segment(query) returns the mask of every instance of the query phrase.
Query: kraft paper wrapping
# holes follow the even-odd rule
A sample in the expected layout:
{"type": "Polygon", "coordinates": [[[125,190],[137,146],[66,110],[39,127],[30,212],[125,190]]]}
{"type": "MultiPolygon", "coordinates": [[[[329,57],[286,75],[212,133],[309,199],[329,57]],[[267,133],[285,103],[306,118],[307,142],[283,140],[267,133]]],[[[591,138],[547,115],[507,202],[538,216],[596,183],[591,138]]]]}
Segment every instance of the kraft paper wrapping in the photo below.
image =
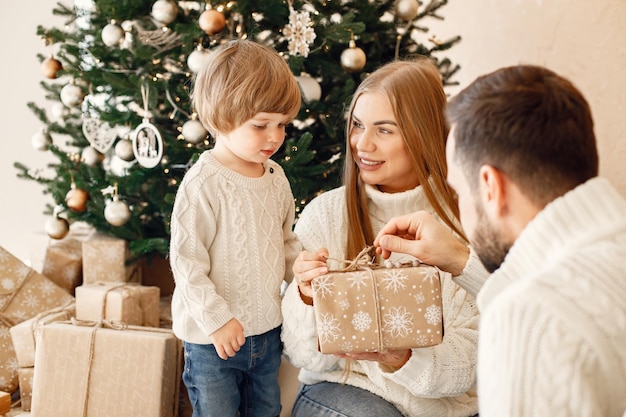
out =
{"type": "Polygon", "coordinates": [[[18,369],[18,374],[20,393],[20,401],[22,410],[27,412],[31,410],[32,394],[32,390],[34,371],[34,367],[27,367],[18,369]]]}
{"type": "Polygon", "coordinates": [[[57,321],[63,321],[68,320],[75,316],[75,304],[73,300],[68,305],[59,307],[40,313],[34,317],[11,327],[10,331],[17,360],[20,367],[24,368],[33,367],[35,358],[35,332],[38,327],[57,321]]]}
{"type": "Polygon", "coordinates": [[[141,282],[141,268],[138,262],[126,266],[126,262],[130,255],[127,241],[122,239],[99,233],[95,233],[82,243],[83,284],[92,284],[104,282],[141,282]]]}
{"type": "Polygon", "coordinates": [[[354,270],[343,272],[332,272],[313,280],[314,306],[319,342],[319,348],[322,353],[374,352],[392,349],[402,349],[432,346],[442,342],[443,335],[440,272],[437,268],[425,265],[394,268],[374,268],[370,266],[359,266],[354,270]]]}
{"type": "Polygon", "coordinates": [[[42,312],[73,301],[74,297],[44,276],[33,270],[0,246],[0,391],[13,392],[18,388],[18,379],[17,372],[18,364],[9,329],[13,326],[22,322],[42,312]]]}
{"type": "Polygon", "coordinates": [[[103,283],[99,284],[83,285],[76,288],[76,319],[81,320],[96,321],[105,320],[121,322],[128,325],[159,327],[160,321],[160,288],[153,286],[144,286],[136,284],[122,284],[103,283]]]}
{"type": "Polygon", "coordinates": [[[79,239],[67,238],[62,240],[51,242],[47,248],[41,273],[71,294],[74,294],[74,290],[82,281],[82,243],[79,239]]]}
{"type": "Polygon", "coordinates": [[[57,322],[39,328],[37,335],[37,345],[31,407],[32,415],[39,417],[101,417],[122,416],[145,417],[176,417],[177,409],[182,348],[180,343],[171,330],[133,326],[117,329],[57,322]]]}

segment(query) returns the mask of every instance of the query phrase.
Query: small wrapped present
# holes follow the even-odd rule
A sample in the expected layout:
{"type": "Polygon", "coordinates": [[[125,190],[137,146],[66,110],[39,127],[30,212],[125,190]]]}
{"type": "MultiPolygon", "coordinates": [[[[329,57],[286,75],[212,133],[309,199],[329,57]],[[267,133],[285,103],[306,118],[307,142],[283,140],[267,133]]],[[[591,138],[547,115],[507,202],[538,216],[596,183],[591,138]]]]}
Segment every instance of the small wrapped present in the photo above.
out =
{"type": "Polygon", "coordinates": [[[443,322],[441,298],[440,270],[432,266],[412,262],[407,265],[388,265],[384,267],[357,260],[344,270],[320,276],[312,281],[314,305],[319,342],[319,348],[321,353],[378,352],[386,350],[415,348],[431,346],[441,343],[443,335],[443,322]]]}
{"type": "Polygon", "coordinates": [[[0,391],[0,416],[2,416],[9,413],[11,408],[11,397],[10,393],[2,391],[0,391]]]}
{"type": "Polygon", "coordinates": [[[47,248],[42,270],[42,274],[73,295],[76,287],[82,283],[82,241],[71,238],[66,238],[58,241],[52,241],[47,248]]]}
{"type": "Polygon", "coordinates": [[[97,321],[103,320],[123,322],[124,324],[131,325],[154,327],[159,327],[160,321],[160,291],[158,287],[152,286],[144,286],[134,283],[123,284],[101,283],[102,284],[83,285],[76,288],[76,318],[80,320],[97,321]]]}
{"type": "Polygon", "coordinates": [[[95,233],[82,243],[83,284],[93,284],[103,282],[141,282],[141,270],[139,262],[135,262],[129,265],[125,264],[130,256],[130,253],[127,241],[101,233],[95,233]]]}
{"type": "Polygon", "coordinates": [[[75,302],[73,300],[66,305],[54,308],[38,314],[36,316],[11,327],[10,332],[18,364],[22,368],[34,367],[35,351],[35,333],[38,327],[57,321],[65,321],[70,319],[75,316],[75,302]]]}
{"type": "Polygon", "coordinates": [[[145,417],[171,417],[176,416],[182,358],[182,347],[180,342],[169,329],[128,326],[109,328],[99,324],[76,321],[72,323],[56,322],[40,327],[37,333],[37,345],[31,407],[32,415],[39,417],[99,417],[122,416],[145,417]]]}
{"type": "Polygon", "coordinates": [[[18,365],[9,329],[13,326],[42,312],[73,301],[74,297],[44,276],[38,273],[23,263],[17,258],[0,246],[0,390],[9,392],[13,392],[18,387],[17,372],[18,365]]]}
{"type": "Polygon", "coordinates": [[[27,412],[31,410],[32,392],[33,381],[34,371],[34,367],[29,367],[27,368],[19,368],[18,372],[21,406],[22,410],[27,412]]]}

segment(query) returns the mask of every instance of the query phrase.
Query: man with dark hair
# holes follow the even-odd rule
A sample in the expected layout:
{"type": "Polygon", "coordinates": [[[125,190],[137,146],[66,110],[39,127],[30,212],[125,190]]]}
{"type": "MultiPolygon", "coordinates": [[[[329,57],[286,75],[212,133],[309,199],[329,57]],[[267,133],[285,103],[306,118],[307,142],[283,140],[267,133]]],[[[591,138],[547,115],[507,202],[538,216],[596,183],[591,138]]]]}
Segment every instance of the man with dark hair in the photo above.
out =
{"type": "Polygon", "coordinates": [[[470,252],[428,213],[420,212],[393,219],[381,230],[375,242],[385,258],[391,251],[408,253],[454,274],[458,284],[478,292],[477,301],[481,314],[478,362],[478,391],[481,417],[500,416],[626,416],[626,201],[608,181],[598,176],[598,158],[590,108],[582,94],[572,83],[546,68],[530,65],[520,65],[501,69],[479,78],[450,101],[447,111],[451,129],[447,145],[448,181],[457,193],[462,225],[471,245],[470,252]],[[491,275],[477,267],[477,256],[491,275]]]}

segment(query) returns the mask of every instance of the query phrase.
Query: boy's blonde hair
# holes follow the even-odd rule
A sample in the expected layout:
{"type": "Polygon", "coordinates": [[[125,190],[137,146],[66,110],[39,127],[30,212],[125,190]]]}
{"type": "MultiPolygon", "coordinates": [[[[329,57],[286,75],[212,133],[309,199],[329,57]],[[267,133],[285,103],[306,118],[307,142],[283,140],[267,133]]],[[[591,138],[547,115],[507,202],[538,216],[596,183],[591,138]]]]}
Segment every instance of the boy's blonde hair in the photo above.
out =
{"type": "Polygon", "coordinates": [[[360,95],[366,92],[374,92],[381,93],[388,98],[415,172],[429,202],[439,217],[460,236],[464,237],[458,221],[458,208],[454,193],[446,182],[447,167],[445,156],[445,145],[449,129],[445,116],[446,98],[440,74],[435,64],[426,57],[414,60],[390,62],[378,69],[362,81],[353,96],[348,113],[346,139],[346,155],[344,163],[344,180],[346,194],[348,233],[346,252],[348,259],[355,257],[365,246],[372,245],[374,236],[369,216],[365,187],[350,148],[351,120],[354,107],[360,95]]]}
{"type": "Polygon", "coordinates": [[[298,83],[285,61],[274,50],[249,40],[233,40],[219,46],[210,52],[206,62],[196,75],[192,95],[192,104],[200,120],[206,129],[215,137],[218,133],[229,133],[260,112],[286,114],[291,121],[297,115],[301,102],[301,94],[298,83]]]}

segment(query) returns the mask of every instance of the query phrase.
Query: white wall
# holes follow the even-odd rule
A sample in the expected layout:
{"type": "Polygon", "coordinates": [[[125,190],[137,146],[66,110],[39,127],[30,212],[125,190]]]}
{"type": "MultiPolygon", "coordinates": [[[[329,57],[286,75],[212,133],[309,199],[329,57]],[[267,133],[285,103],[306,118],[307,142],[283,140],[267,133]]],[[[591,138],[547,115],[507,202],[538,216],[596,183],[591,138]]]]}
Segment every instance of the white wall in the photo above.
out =
{"type": "MultiPolygon", "coordinates": [[[[587,96],[594,114],[601,158],[601,173],[611,179],[626,196],[626,119],[624,115],[626,97],[626,31],[626,0],[450,0],[441,10],[444,21],[426,22],[432,33],[442,40],[460,34],[464,39],[448,52],[448,56],[463,67],[455,79],[462,85],[449,91],[454,93],[480,75],[506,65],[529,63],[545,65],[570,78],[587,96]]],[[[38,0],[35,7],[24,8],[20,2],[7,2],[0,17],[3,63],[0,67],[0,83],[4,93],[0,113],[3,137],[0,141],[0,174],[4,201],[0,206],[0,245],[28,263],[35,243],[40,242],[43,226],[48,217],[41,214],[50,197],[41,195],[42,187],[35,183],[18,179],[13,164],[17,160],[35,168],[42,168],[52,159],[32,148],[30,138],[39,127],[39,122],[25,105],[29,101],[45,104],[43,91],[39,86],[42,77],[35,54],[47,52],[42,41],[35,35],[36,25],[59,26],[64,21],[50,12],[58,0],[38,0]]]]}

